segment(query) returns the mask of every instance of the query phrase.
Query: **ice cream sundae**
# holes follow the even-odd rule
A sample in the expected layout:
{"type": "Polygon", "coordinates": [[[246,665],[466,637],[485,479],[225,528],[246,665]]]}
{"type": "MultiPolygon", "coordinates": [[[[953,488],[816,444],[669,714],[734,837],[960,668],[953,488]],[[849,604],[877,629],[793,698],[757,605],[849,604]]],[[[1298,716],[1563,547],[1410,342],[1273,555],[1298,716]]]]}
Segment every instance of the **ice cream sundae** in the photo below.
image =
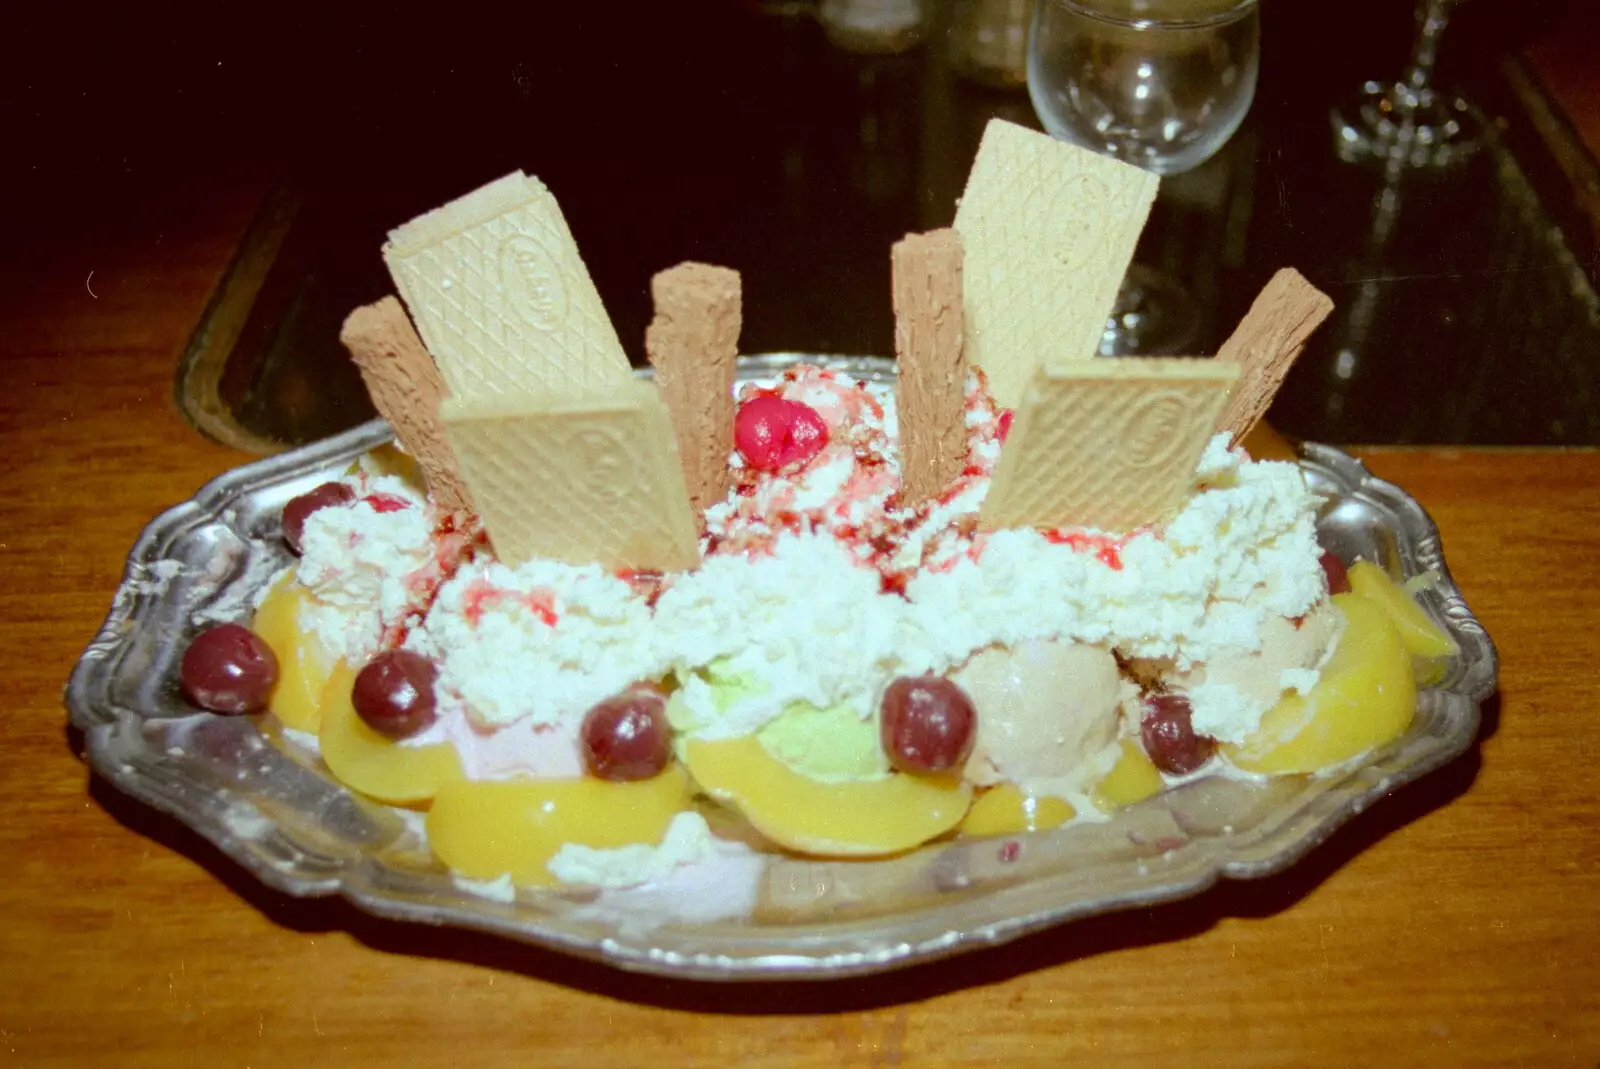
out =
{"type": "Polygon", "coordinates": [[[892,249],[897,362],[892,376],[860,378],[820,361],[752,380],[739,372],[740,280],[730,269],[686,263],[655,277],[650,380],[633,375],[553,198],[537,180],[512,174],[395,230],[384,253],[400,294],[352,313],[342,335],[398,441],[287,504],[282,527],[294,560],[262,593],[250,628],[226,624],[197,636],[182,669],[190,700],[217,713],[261,713],[359,795],[422,813],[432,853],[462,879],[536,887],[648,885],[686,871],[782,854],[871,860],[958,836],[1014,835],[1098,820],[1191,777],[1318,773],[1352,760],[1403,733],[1415,710],[1418,673],[1452,654],[1452,643],[1378,567],[1341,564],[1316,542],[1317,501],[1292,460],[1254,459],[1243,444],[1329,302],[1291,269],[1276,276],[1215,358],[1100,358],[1091,346],[1154,194],[1153,176],[998,121],[989,128],[952,229],[910,236],[892,249]]]}

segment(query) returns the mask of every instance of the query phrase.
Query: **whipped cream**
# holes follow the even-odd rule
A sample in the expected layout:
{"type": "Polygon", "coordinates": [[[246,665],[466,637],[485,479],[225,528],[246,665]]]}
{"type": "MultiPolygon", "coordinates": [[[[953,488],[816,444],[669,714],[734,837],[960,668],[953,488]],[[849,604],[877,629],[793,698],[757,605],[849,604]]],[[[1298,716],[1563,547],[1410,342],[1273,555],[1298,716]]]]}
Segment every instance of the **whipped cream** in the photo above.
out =
{"type": "Polygon", "coordinates": [[[1191,705],[1193,729],[1224,742],[1243,742],[1259,728],[1262,716],[1290,691],[1309,695],[1344,632],[1344,615],[1330,602],[1324,601],[1301,619],[1270,618],[1262,624],[1262,645],[1257,651],[1228,653],[1184,672],[1168,672],[1167,686],[1186,693],[1191,705]]]}
{"type": "Polygon", "coordinates": [[[302,610],[301,623],[332,655],[360,663],[379,649],[385,630],[397,625],[415,606],[418,575],[434,562],[433,523],[427,500],[403,479],[359,470],[341,481],[357,495],[353,503],[321,507],[306,518],[302,535],[302,554],[296,575],[313,596],[302,610]]]}
{"type": "Polygon", "coordinates": [[[655,882],[668,878],[675,870],[727,858],[753,857],[754,851],[743,843],[721,840],[713,835],[704,817],[694,811],[684,811],[673,816],[660,845],[632,844],[614,848],[595,848],[573,843],[564,844],[547,863],[546,868],[563,883],[590,885],[606,888],[620,888],[655,882]]]}
{"type": "MultiPolygon", "coordinates": [[[[704,561],[695,571],[668,575],[654,592],[597,567],[535,560],[513,570],[484,556],[466,562],[439,587],[425,618],[402,641],[440,662],[438,735],[456,743],[473,776],[580,772],[575,733],[588,708],[640,681],[676,677],[693,735],[714,739],[752,734],[797,702],[823,708],[845,705],[870,719],[884,687],[897,676],[951,672],[983,650],[1051,640],[1092,644],[1130,658],[1163,659],[1176,671],[1258,652],[1269,621],[1303,616],[1327,594],[1313,525],[1316,503],[1295,464],[1250,461],[1218,434],[1197,465],[1192,499],[1164,529],[1129,532],[1008,530],[977,533],[977,519],[1006,431],[1006,413],[994,406],[980,372],[967,382],[968,465],[950,491],[916,509],[901,509],[893,394],[816,367],[797,367],[768,391],[815,408],[829,429],[829,444],[810,462],[773,474],[735,465],[736,485],[725,501],[708,510],[704,561]],[[714,686],[709,667],[744,686],[714,686]]],[[[318,511],[308,521],[300,576],[326,606],[311,628],[347,656],[370,655],[392,619],[416,606],[411,588],[431,561],[426,509],[404,482],[361,473],[357,493],[403,496],[410,507],[381,510],[368,501],[318,511]]],[[[1219,677],[1195,696],[1196,728],[1235,738],[1259,720],[1263,700],[1219,677]]],[[[1319,664],[1304,660],[1275,667],[1273,682],[1304,690],[1319,664]]]]}
{"type": "Polygon", "coordinates": [[[879,572],[861,563],[846,545],[826,534],[798,534],[779,537],[767,552],[756,556],[713,555],[696,571],[676,578],[657,602],[653,629],[665,658],[685,684],[685,697],[704,738],[734,737],[754,732],[795,701],[822,707],[847,704],[869,717],[879,690],[895,674],[902,599],[883,593],[879,572]],[[720,708],[693,673],[714,661],[725,674],[760,681],[754,692],[720,708]]]}
{"type": "Polygon", "coordinates": [[[1170,657],[1181,668],[1228,651],[1260,649],[1262,626],[1269,618],[1302,616],[1327,593],[1312,521],[1316,502],[1295,465],[1277,462],[1247,463],[1231,452],[1225,467],[1200,472],[1211,488],[1200,490],[1163,532],[1142,531],[1111,541],[1115,555],[1096,550],[1105,534],[1091,531],[1085,549],[1033,529],[998,530],[945,571],[924,570],[907,584],[913,638],[907,644],[907,660],[924,671],[938,671],[987,646],[1055,637],[1110,646],[1129,657],[1170,657]]]}
{"type": "Polygon", "coordinates": [[[764,473],[747,470],[736,453],[732,463],[741,481],[728,500],[706,511],[708,553],[749,553],[766,552],[781,534],[823,531],[844,543],[858,561],[871,564],[892,584],[901,583],[919,567],[947,567],[967,549],[1004,440],[1005,413],[994,404],[981,370],[969,373],[965,391],[965,423],[969,434],[966,468],[944,495],[915,509],[901,508],[897,410],[891,385],[856,382],[827,369],[803,366],[788,371],[770,392],[787,400],[805,403],[817,411],[829,429],[829,446],[799,470],[764,473]]]}
{"type": "Polygon", "coordinates": [[[725,501],[706,510],[707,552],[748,554],[767,551],[784,534],[819,531],[835,535],[863,559],[871,555],[870,540],[882,534],[887,522],[885,503],[899,485],[898,456],[892,445],[897,425],[893,394],[887,386],[859,383],[828,369],[803,365],[787,372],[771,390],[749,385],[741,392],[744,400],[764,392],[812,407],[828,429],[828,445],[806,463],[774,474],[747,469],[737,451],[731,459],[737,485],[725,501]]]}
{"type": "Polygon", "coordinates": [[[535,727],[573,726],[590,707],[642,680],[661,676],[666,666],[657,648],[659,638],[646,600],[627,583],[595,565],[577,566],[537,559],[512,569],[490,559],[468,562],[443,584],[425,621],[406,639],[406,647],[434,658],[441,664],[436,690],[446,713],[463,706],[477,725],[496,727],[524,721],[535,727]]]}
{"type": "Polygon", "coordinates": [[[713,555],[698,572],[676,579],[657,605],[654,628],[680,673],[717,660],[728,675],[748,677],[763,684],[719,707],[711,687],[695,682],[684,689],[697,733],[712,738],[754,732],[794,700],[822,707],[846,702],[869,716],[883,687],[895,676],[945,672],[982,650],[1054,638],[1096,644],[1133,657],[1170,659],[1181,671],[1198,662],[1259,650],[1267,622],[1308,612],[1327,593],[1312,521],[1316,504],[1294,464],[1247,462],[1218,435],[1196,480],[1206,485],[1163,532],[1143,531],[1124,537],[1088,531],[1087,543],[1029,529],[999,531],[974,542],[946,568],[924,567],[906,585],[904,597],[888,591],[858,556],[829,534],[784,535],[760,556],[713,555]]]}

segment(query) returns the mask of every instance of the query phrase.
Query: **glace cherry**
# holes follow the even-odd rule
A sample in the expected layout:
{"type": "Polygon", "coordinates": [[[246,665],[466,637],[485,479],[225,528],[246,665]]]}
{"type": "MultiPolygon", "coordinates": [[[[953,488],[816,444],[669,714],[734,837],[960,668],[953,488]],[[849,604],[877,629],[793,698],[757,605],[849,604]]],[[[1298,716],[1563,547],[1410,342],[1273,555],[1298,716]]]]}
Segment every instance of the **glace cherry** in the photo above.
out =
{"type": "Polygon", "coordinates": [[[185,651],[180,667],[181,686],[188,699],[201,708],[217,713],[234,714],[256,713],[265,708],[279,673],[278,662],[271,648],[255,633],[238,624],[221,624],[199,634],[185,651]]]}
{"type": "Polygon", "coordinates": [[[611,781],[631,781],[651,778],[665,769],[671,758],[671,731],[666,715],[666,699],[659,691],[645,687],[637,687],[599,703],[586,714],[580,730],[581,747],[589,772],[598,778],[611,781]]]}
{"type": "Polygon", "coordinates": [[[439,670],[434,661],[414,651],[398,649],[380,652],[357,674],[352,691],[352,703],[357,714],[373,730],[391,739],[403,739],[423,731],[434,723],[436,716],[435,683],[439,670]]]}
{"type": "Polygon", "coordinates": [[[808,405],[770,395],[760,395],[742,403],[737,413],[735,427],[735,445],[744,460],[757,470],[776,471],[792,464],[808,461],[826,447],[829,437],[826,425],[819,414],[808,405]]]}
{"type": "Polygon", "coordinates": [[[940,772],[963,765],[975,743],[977,715],[971,700],[958,685],[940,676],[898,677],[886,690],[880,706],[880,727],[882,747],[894,767],[907,772],[940,772]]]}
{"type": "Polygon", "coordinates": [[[1198,769],[1214,754],[1216,744],[1213,738],[1196,734],[1192,724],[1192,707],[1187,698],[1173,694],[1154,694],[1144,697],[1141,734],[1144,747],[1153,764],[1162,771],[1174,775],[1183,775],[1198,769]]]}

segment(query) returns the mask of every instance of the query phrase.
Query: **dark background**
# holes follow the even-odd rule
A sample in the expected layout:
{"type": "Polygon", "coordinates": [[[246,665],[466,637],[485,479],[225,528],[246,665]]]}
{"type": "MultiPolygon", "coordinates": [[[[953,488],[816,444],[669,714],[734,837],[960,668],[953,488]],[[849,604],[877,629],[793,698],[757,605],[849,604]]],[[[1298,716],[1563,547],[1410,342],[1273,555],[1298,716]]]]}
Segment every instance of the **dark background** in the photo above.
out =
{"type": "MultiPolygon", "coordinates": [[[[640,357],[651,273],[689,258],[741,269],[747,299],[743,351],[891,352],[887,247],[906,232],[948,224],[983,123],[992,114],[1032,123],[1026,92],[982,88],[949,72],[941,29],[954,4],[933,2],[929,41],[903,56],[859,56],[830,44],[805,4],[701,3],[526,5],[506,10],[440,5],[413,12],[370,4],[56,8],[7,14],[0,105],[5,272],[27,272],[30,249],[118,234],[155,200],[187,197],[265,170],[295,209],[293,226],[231,369],[228,401],[246,424],[286,442],[320,436],[367,413],[334,337],[344,312],[391,289],[377,254],[386,229],[516,167],[541,177],[557,196],[626,348],[640,357]]],[[[1445,175],[1412,174],[1389,184],[1387,233],[1374,221],[1386,187],[1382,173],[1333,159],[1327,110],[1365,79],[1399,74],[1415,27],[1408,0],[1264,1],[1262,79],[1251,118],[1229,146],[1201,171],[1167,181],[1139,254],[1185,282],[1204,308],[1195,348],[1210,353],[1275,268],[1292,263],[1333,296],[1339,308],[1304,356],[1272,416],[1286,432],[1340,442],[1600,443],[1600,333],[1591,303],[1597,263],[1552,206],[1548,163],[1525,134],[1499,64],[1569,11],[1561,0],[1475,0],[1460,7],[1445,39],[1440,82],[1461,85],[1502,124],[1492,151],[1445,175]]]]}

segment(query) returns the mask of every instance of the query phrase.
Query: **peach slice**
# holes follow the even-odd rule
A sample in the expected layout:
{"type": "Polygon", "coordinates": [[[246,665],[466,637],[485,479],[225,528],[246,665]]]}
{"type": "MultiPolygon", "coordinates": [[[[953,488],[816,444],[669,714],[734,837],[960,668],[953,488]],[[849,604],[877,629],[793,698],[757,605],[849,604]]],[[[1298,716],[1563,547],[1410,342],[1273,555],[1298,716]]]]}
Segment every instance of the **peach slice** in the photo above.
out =
{"type": "Polygon", "coordinates": [[[1053,829],[1076,816],[1075,808],[1065,800],[1051,796],[1034,797],[1026,795],[1016,784],[1005,783],[985,791],[975,800],[960,826],[960,834],[967,837],[985,837],[1053,829]]]}
{"type": "Polygon", "coordinates": [[[1453,656],[1457,651],[1457,645],[1448,634],[1441,630],[1404,588],[1395,583],[1377,564],[1359,559],[1348,568],[1349,579],[1354,592],[1374,602],[1382,608],[1408,651],[1420,660],[1426,661],[1453,656]]]}
{"type": "Polygon", "coordinates": [[[1090,794],[1094,804],[1105,813],[1159,794],[1165,787],[1163,779],[1151,760],[1137,740],[1124,737],[1119,744],[1121,753],[1113,767],[1090,794]]]}
{"type": "Polygon", "coordinates": [[[1332,601],[1346,617],[1346,629],[1311,695],[1289,694],[1265,714],[1258,730],[1242,744],[1226,744],[1222,750],[1235,765],[1248,771],[1267,773],[1309,773],[1337,765],[1399,736],[1410,724],[1415,712],[1416,686],[1409,653],[1381,605],[1355,592],[1334,595],[1332,601]]]}
{"type": "Polygon", "coordinates": [[[425,492],[425,484],[419,467],[413,457],[397,448],[393,443],[386,443],[372,449],[352,466],[352,473],[364,467],[369,474],[375,476],[391,475],[400,478],[420,493],[425,492]]]}
{"type": "Polygon", "coordinates": [[[689,771],[701,788],[717,799],[732,803],[758,831],[777,844],[802,853],[833,856],[880,856],[908,850],[955,827],[967,812],[972,790],[956,776],[927,777],[896,773],[874,779],[828,783],[806,777],[770,754],[753,735],[727,740],[690,740],[685,747],[689,771]]]}
{"type": "Polygon", "coordinates": [[[464,779],[464,772],[455,747],[448,742],[406,747],[372,730],[356,713],[350,696],[357,671],[341,661],[330,677],[323,692],[323,707],[319,742],[323,760],[339,781],[364,795],[390,804],[409,805],[428,801],[442,786],[464,779]]]}
{"type": "Polygon", "coordinates": [[[471,879],[495,879],[508,874],[517,885],[544,887],[560,884],[546,865],[565,843],[601,848],[660,843],[674,815],[689,808],[691,785],[681,766],[673,765],[656,777],[634,782],[610,782],[593,778],[536,780],[459,781],[441,787],[426,818],[429,842],[436,856],[456,872],[471,879]]]}
{"type": "Polygon", "coordinates": [[[279,678],[270,696],[268,709],[286,728],[315,733],[319,731],[322,717],[322,695],[337,660],[314,634],[303,630],[300,623],[303,607],[314,596],[291,575],[285,575],[264,597],[252,622],[252,628],[273,651],[279,663],[279,678]]]}

